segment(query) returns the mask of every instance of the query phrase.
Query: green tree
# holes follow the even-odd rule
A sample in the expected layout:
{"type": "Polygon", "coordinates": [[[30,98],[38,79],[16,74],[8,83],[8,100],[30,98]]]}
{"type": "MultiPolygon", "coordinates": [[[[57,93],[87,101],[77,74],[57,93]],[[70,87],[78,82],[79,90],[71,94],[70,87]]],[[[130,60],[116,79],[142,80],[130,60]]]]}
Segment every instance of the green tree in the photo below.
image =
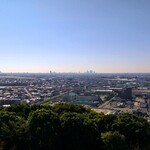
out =
{"type": "Polygon", "coordinates": [[[122,135],[118,132],[104,132],[106,133],[101,133],[101,137],[103,142],[104,142],[105,146],[105,149],[108,150],[121,150],[119,149],[123,150],[127,150],[127,146],[124,135],[122,135]]]}
{"type": "Polygon", "coordinates": [[[67,112],[71,112],[82,113],[80,114],[84,113],[89,112],[92,110],[85,108],[87,107],[84,107],[80,105],[68,104],[61,103],[59,104],[54,105],[53,110],[55,112],[59,114],[67,112]]]}
{"type": "Polygon", "coordinates": [[[116,118],[116,115],[104,115],[102,114],[98,116],[100,117],[95,120],[95,121],[98,127],[99,132],[102,133],[100,132],[112,131],[113,127],[112,126],[116,118]]]}
{"type": "Polygon", "coordinates": [[[15,112],[16,114],[25,118],[27,118],[30,112],[30,106],[27,104],[15,104],[10,107],[6,107],[4,110],[10,112],[15,112]]]}
{"type": "Polygon", "coordinates": [[[20,147],[22,147],[22,143],[26,142],[27,141],[26,138],[25,134],[26,128],[26,123],[24,119],[21,117],[16,115],[18,114],[10,112],[5,111],[1,111],[0,114],[0,123],[1,121],[0,128],[0,140],[1,140],[3,144],[3,148],[6,149],[10,149],[14,148],[17,149],[21,149],[19,148],[24,149],[25,148],[26,150],[26,145],[22,148],[20,147]]]}
{"type": "Polygon", "coordinates": [[[69,113],[64,113],[61,117],[61,129],[62,127],[61,135],[62,143],[60,144],[62,148],[62,149],[69,150],[82,150],[86,149],[88,150],[99,149],[101,146],[101,140],[99,136],[99,132],[98,132],[96,124],[90,120],[82,114],[75,113],[71,113],[67,112],[69,113]]]}
{"type": "Polygon", "coordinates": [[[118,115],[116,120],[115,121],[113,125],[113,129],[118,131],[122,134],[125,135],[127,142],[130,148],[131,149],[135,149],[142,150],[149,145],[150,131],[150,124],[143,118],[135,115],[129,114],[120,114],[122,115],[118,115]]]}
{"type": "Polygon", "coordinates": [[[50,110],[40,109],[41,110],[37,110],[31,113],[28,119],[28,124],[30,136],[30,145],[31,149],[41,150],[42,149],[55,149],[57,139],[60,126],[60,121],[58,116],[50,110]]]}

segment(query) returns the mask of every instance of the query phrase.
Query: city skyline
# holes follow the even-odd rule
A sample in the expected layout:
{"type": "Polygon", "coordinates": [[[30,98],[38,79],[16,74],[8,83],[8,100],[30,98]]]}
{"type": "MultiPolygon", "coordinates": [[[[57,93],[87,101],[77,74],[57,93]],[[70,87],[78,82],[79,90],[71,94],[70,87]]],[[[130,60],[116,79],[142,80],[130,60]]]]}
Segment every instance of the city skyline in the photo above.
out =
{"type": "Polygon", "coordinates": [[[3,72],[35,72],[39,73],[44,72],[48,73],[51,70],[57,72],[86,72],[86,70],[93,70],[98,73],[150,73],[150,60],[149,62],[150,54],[150,21],[149,17],[150,9],[150,1],[148,0],[143,1],[131,0],[122,1],[118,0],[93,0],[95,1],[87,0],[80,1],[80,0],[45,0],[41,1],[39,0],[28,0],[24,1],[15,0],[11,1],[0,1],[0,17],[1,21],[0,28],[0,70],[3,72]]]}

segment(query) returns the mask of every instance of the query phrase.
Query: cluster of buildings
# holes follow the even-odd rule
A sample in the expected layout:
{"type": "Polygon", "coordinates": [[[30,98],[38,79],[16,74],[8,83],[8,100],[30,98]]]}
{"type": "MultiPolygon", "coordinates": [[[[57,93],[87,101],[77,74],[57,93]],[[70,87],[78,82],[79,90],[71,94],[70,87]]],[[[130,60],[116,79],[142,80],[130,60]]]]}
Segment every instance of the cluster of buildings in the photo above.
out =
{"type": "Polygon", "coordinates": [[[45,99],[52,98],[56,96],[62,95],[62,96],[48,103],[56,103],[61,102],[86,105],[96,108],[98,111],[103,110],[112,110],[112,112],[119,112],[123,111],[124,112],[141,113],[149,115],[150,99],[150,78],[149,74],[98,74],[91,71],[90,73],[68,74],[52,74],[54,73],[46,74],[22,74],[20,75],[0,74],[0,105],[6,105],[18,103],[27,103],[31,104],[35,103],[44,102],[45,99]]]}
{"type": "Polygon", "coordinates": [[[45,98],[49,98],[60,94],[70,90],[70,88],[67,82],[67,79],[66,81],[62,79],[56,78],[41,78],[33,77],[35,78],[15,77],[9,77],[5,76],[5,78],[3,77],[1,77],[0,82],[0,105],[12,104],[19,103],[35,103],[44,100],[45,98]]]}

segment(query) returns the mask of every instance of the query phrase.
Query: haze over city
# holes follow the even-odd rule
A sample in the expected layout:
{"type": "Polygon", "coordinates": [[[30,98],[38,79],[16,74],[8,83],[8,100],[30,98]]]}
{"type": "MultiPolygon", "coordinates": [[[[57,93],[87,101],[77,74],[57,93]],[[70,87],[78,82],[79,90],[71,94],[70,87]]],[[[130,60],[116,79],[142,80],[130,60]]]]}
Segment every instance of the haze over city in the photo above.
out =
{"type": "Polygon", "coordinates": [[[84,72],[89,69],[93,70],[100,73],[113,73],[150,72],[149,68],[150,64],[149,57],[150,59],[150,16],[149,18],[150,10],[150,1],[146,0],[142,1],[138,0],[81,0],[30,0],[22,1],[16,0],[10,1],[1,0],[0,3],[0,57],[0,70],[3,72],[49,72],[50,70],[58,72],[84,72]]]}

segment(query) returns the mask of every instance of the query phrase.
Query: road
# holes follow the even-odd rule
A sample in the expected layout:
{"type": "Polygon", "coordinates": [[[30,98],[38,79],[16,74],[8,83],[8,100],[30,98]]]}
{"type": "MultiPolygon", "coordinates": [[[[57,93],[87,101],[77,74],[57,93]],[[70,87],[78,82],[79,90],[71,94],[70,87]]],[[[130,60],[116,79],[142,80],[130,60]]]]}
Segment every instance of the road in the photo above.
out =
{"type": "Polygon", "coordinates": [[[25,87],[24,89],[26,93],[27,93],[30,98],[34,98],[33,97],[30,93],[25,87]]]}

